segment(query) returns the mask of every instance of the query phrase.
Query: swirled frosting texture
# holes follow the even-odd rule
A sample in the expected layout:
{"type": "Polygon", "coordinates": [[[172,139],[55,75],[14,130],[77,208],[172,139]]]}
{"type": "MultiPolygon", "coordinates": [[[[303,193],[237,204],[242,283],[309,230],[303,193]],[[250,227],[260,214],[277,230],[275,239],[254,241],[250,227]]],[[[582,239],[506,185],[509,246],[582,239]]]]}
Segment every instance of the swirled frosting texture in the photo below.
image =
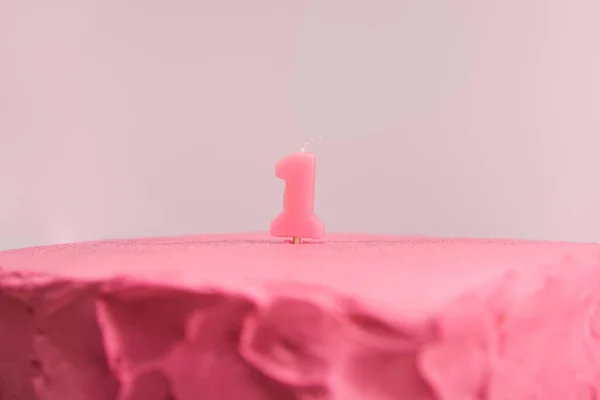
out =
{"type": "Polygon", "coordinates": [[[330,236],[326,241],[298,246],[274,241],[261,235],[245,235],[89,243],[0,252],[0,398],[26,400],[198,400],[535,400],[597,400],[600,378],[600,246],[579,244],[401,238],[370,236],[330,236]]]}

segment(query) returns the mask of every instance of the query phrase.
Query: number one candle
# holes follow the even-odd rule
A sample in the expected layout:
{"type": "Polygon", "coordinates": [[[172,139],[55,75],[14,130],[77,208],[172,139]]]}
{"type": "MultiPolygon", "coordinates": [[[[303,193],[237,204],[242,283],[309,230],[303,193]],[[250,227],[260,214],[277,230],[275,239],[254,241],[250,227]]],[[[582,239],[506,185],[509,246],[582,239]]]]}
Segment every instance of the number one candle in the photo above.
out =
{"type": "Polygon", "coordinates": [[[306,147],[312,142],[306,142],[301,151],[290,154],[277,163],[275,169],[275,175],[286,182],[283,199],[283,211],[271,222],[271,235],[278,237],[291,237],[294,244],[299,244],[303,238],[317,239],[323,237],[325,230],[324,225],[314,213],[314,200],[316,169],[316,158],[314,153],[306,152],[306,147]]]}

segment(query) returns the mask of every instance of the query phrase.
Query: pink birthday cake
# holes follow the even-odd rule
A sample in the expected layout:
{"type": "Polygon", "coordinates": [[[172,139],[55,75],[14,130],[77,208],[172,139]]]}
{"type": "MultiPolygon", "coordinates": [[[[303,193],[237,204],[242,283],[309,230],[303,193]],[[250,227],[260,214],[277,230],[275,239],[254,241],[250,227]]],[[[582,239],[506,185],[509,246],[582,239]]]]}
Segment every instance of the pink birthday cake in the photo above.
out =
{"type": "Polygon", "coordinates": [[[80,243],[0,252],[0,399],[37,400],[484,400],[597,400],[600,378],[600,249],[599,245],[513,241],[457,240],[374,236],[334,235],[297,246],[271,236],[257,234],[80,243]]]}
{"type": "Polygon", "coordinates": [[[600,246],[591,244],[435,239],[355,235],[324,235],[324,225],[314,213],[315,155],[303,150],[289,155],[276,164],[276,175],[285,181],[283,211],[272,221],[270,235],[230,235],[68,244],[0,252],[0,400],[39,400],[597,400],[600,378],[600,246]]]}

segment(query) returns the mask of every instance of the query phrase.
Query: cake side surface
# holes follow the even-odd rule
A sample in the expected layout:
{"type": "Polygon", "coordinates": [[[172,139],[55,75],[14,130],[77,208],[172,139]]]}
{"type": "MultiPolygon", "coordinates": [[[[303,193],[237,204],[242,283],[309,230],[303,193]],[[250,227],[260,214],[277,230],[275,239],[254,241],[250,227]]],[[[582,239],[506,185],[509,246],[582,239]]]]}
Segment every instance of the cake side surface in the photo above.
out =
{"type": "Polygon", "coordinates": [[[248,235],[90,243],[0,252],[0,373],[2,396],[20,399],[50,399],[193,400],[202,392],[202,399],[278,399],[385,400],[596,399],[600,377],[600,353],[597,339],[600,334],[598,245],[581,244],[428,239],[346,235],[328,237],[325,242],[294,246],[259,235],[248,235]]]}

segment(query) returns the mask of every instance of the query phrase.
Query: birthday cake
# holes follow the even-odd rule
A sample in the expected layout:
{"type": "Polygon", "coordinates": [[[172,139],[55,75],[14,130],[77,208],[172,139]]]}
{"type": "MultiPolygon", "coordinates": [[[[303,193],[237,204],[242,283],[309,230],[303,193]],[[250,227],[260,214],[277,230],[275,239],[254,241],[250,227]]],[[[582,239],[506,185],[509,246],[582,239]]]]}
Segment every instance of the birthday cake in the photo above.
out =
{"type": "Polygon", "coordinates": [[[303,150],[289,155],[276,164],[276,175],[285,181],[283,211],[272,221],[270,234],[232,235],[79,243],[0,252],[0,400],[547,400],[597,400],[600,380],[600,245],[589,244],[436,239],[356,235],[324,235],[324,226],[314,213],[315,155],[303,150]]]}
{"type": "Polygon", "coordinates": [[[80,243],[0,252],[0,398],[24,400],[366,400],[571,400],[596,400],[600,378],[600,248],[593,244],[431,239],[356,235],[330,235],[319,241],[295,245],[263,234],[80,243]]]}

